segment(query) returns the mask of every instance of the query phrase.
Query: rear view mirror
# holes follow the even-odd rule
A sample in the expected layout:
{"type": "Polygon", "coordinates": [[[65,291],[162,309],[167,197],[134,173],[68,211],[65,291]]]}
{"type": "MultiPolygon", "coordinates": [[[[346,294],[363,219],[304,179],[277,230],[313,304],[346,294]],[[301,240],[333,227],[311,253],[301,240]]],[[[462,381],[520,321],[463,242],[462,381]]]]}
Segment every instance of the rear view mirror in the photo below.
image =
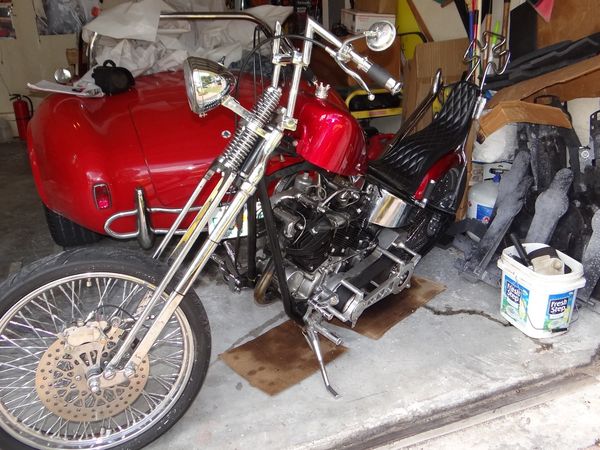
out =
{"type": "Polygon", "coordinates": [[[396,29],[392,23],[385,21],[376,22],[370,26],[368,30],[364,33],[366,37],[366,41],[368,48],[374,51],[383,51],[389,48],[394,42],[396,35],[396,29]]]}
{"type": "Polygon", "coordinates": [[[70,70],[65,68],[59,68],[61,69],[57,69],[54,73],[54,78],[57,83],[62,84],[67,84],[71,82],[73,78],[72,74],[70,70]]]}

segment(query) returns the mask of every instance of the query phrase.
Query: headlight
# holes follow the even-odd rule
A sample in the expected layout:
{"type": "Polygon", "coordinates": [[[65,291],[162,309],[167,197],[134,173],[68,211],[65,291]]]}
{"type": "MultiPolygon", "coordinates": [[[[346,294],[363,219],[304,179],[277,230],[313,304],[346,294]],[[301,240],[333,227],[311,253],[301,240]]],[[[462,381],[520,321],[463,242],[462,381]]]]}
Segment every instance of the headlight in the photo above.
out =
{"type": "Polygon", "coordinates": [[[184,75],[188,99],[190,107],[195,113],[202,115],[220,105],[224,97],[228,95],[233,89],[235,82],[234,76],[222,65],[204,58],[188,57],[184,64],[184,75]]]}

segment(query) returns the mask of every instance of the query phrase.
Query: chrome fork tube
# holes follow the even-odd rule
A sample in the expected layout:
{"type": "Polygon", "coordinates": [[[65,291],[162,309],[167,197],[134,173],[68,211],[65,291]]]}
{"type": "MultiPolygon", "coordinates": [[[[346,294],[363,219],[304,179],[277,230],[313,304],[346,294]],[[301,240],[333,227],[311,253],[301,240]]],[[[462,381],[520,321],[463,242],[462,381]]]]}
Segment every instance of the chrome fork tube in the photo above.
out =
{"type": "MultiPolygon", "coordinates": [[[[140,314],[139,319],[132,328],[117,352],[108,364],[108,368],[114,369],[131,346],[136,336],[141,330],[144,324],[144,320],[158,303],[168,285],[172,280],[179,269],[188,253],[202,231],[202,227],[197,227],[186,242],[181,251],[165,275],[140,314]]],[[[216,208],[231,186],[236,177],[235,173],[223,174],[223,175],[196,217],[199,223],[206,223],[216,208]]],[[[153,337],[150,347],[164,327],[172,314],[180,302],[181,298],[175,299],[179,296],[174,293],[170,296],[162,310],[168,309],[168,306],[174,303],[175,307],[164,323],[161,323],[156,320],[147,335],[151,333],[153,337]]],[[[137,358],[131,358],[128,364],[133,363],[135,366],[141,362],[147,351],[142,354],[136,350],[137,358]]]]}
{"type": "MultiPolygon", "coordinates": [[[[278,87],[281,69],[281,64],[275,64],[273,69],[272,82],[272,87],[276,88],[278,87]]],[[[273,43],[273,50],[272,55],[278,55],[280,50],[280,38],[276,38],[273,43]]],[[[275,30],[275,35],[277,36],[281,35],[282,28],[281,27],[281,23],[277,20],[275,30]]]]}
{"type": "MultiPolygon", "coordinates": [[[[135,349],[127,362],[123,371],[113,380],[101,379],[101,386],[108,386],[122,379],[122,374],[135,373],[135,367],[140,364],[173,314],[187,292],[214,252],[217,246],[244,206],[250,196],[254,194],[258,184],[264,175],[268,161],[272,153],[279,144],[283,135],[280,130],[276,129],[269,133],[257,150],[259,155],[247,178],[243,183],[223,216],[207,239],[156,317],[152,325],[135,349]]],[[[142,311],[138,320],[108,365],[113,371],[131,346],[133,341],[143,326],[144,318],[148,316],[157,303],[183,261],[195,239],[185,243],[185,248],[179,255],[142,311]]],[[[217,204],[228,190],[237,175],[232,173],[225,180],[214,199],[217,204]]]]}
{"type": "Polygon", "coordinates": [[[224,172],[218,185],[213,190],[196,216],[169,256],[168,261],[178,260],[182,254],[185,257],[210,219],[214,214],[222,199],[235,179],[238,173],[230,173],[224,172]],[[217,190],[224,181],[223,189],[217,190]]]}
{"type": "Polygon", "coordinates": [[[210,168],[197,185],[194,191],[170,228],[158,247],[155,251],[152,257],[155,259],[159,258],[185,218],[209,179],[211,179],[215,172],[210,168]]]}
{"type": "Polygon", "coordinates": [[[279,144],[283,135],[281,131],[276,129],[272,131],[262,143],[257,150],[258,156],[255,163],[252,166],[246,179],[241,185],[237,193],[228,207],[224,215],[220,218],[213,231],[203,245],[178,284],[174,291],[184,296],[208,261],[217,246],[223,238],[229,228],[235,221],[238,215],[250,197],[255,193],[259,181],[263,178],[269,158],[273,151],[279,144]]]}

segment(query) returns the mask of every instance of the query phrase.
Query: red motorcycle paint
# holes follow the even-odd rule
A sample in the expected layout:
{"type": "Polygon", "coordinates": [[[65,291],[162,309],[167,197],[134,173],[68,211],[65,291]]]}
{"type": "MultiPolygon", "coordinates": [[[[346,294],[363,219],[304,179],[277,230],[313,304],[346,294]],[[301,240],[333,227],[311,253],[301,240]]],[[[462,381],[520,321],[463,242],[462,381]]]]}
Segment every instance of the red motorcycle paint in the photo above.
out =
{"type": "Polygon", "coordinates": [[[33,105],[31,99],[28,97],[17,94],[12,96],[11,95],[11,100],[14,100],[12,104],[13,106],[14,114],[17,126],[19,137],[22,140],[26,140],[27,136],[27,127],[33,113],[33,105]],[[27,101],[23,100],[27,98],[27,101]]]}
{"type": "Polygon", "coordinates": [[[297,116],[299,125],[295,135],[298,141],[296,152],[307,161],[315,165],[332,172],[347,176],[364,174],[367,167],[367,159],[366,144],[364,134],[356,119],[350,114],[348,110],[328,100],[322,100],[304,94],[298,97],[297,116]]]}
{"type": "Polygon", "coordinates": [[[377,134],[368,139],[368,143],[367,156],[368,160],[374,160],[380,157],[386,149],[387,145],[394,136],[393,134],[377,134]]]}
{"type": "Polygon", "coordinates": [[[430,181],[439,181],[451,168],[456,167],[460,164],[461,158],[459,154],[455,152],[449,153],[444,156],[433,165],[425,175],[422,180],[414,195],[415,199],[420,201],[423,200],[426,189],[430,181]]]}

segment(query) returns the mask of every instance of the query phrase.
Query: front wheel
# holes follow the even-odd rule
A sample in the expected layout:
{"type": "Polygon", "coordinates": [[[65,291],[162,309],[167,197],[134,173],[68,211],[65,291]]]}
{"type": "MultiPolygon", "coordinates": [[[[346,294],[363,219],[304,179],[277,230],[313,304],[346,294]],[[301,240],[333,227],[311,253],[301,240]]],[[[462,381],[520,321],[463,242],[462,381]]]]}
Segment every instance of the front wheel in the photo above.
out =
{"type": "Polygon", "coordinates": [[[160,436],[180,418],[193,401],[205,378],[210,356],[210,330],[204,308],[194,293],[188,293],[133,376],[125,383],[93,393],[87,383],[89,377],[102,371],[134,324],[140,320],[148,321],[149,328],[154,315],[141,317],[142,303],[153,291],[160,280],[163,270],[155,261],[122,249],[79,249],[47,258],[23,269],[0,285],[0,449],[139,449],[160,436]]]}

